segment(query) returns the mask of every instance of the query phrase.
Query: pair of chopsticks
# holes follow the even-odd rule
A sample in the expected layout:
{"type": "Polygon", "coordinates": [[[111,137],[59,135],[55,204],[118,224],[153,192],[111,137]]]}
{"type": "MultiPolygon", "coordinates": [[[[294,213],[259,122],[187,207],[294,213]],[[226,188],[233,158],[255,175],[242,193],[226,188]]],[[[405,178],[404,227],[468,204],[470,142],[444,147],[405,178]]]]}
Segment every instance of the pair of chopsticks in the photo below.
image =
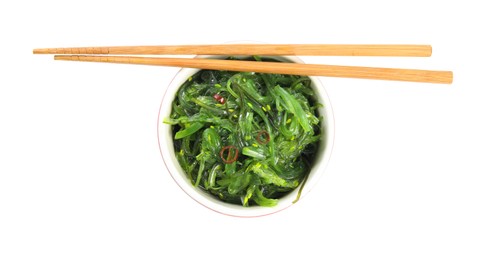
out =
{"type": "Polygon", "coordinates": [[[453,73],[449,71],[390,68],[347,66],[315,64],[307,64],[272,62],[264,62],[233,60],[221,60],[201,58],[177,58],[155,57],[125,56],[110,56],[114,55],[222,55],[226,56],[245,55],[274,56],[377,56],[400,57],[429,57],[432,53],[431,45],[355,45],[321,44],[224,44],[222,45],[186,45],[164,46],[123,46],[101,47],[57,48],[34,49],[33,54],[55,54],[54,59],[59,60],[116,63],[149,65],[182,67],[217,70],[243,71],[250,72],[286,74],[313,76],[323,76],[353,78],[418,82],[449,84],[453,82],[453,73]]]}

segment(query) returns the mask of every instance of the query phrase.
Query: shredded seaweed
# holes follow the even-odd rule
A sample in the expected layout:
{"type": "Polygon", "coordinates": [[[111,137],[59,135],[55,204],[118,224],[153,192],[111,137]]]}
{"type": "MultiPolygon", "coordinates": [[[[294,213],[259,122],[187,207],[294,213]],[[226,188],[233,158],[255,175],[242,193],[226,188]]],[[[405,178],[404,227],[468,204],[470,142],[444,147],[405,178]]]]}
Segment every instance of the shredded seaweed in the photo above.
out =
{"type": "MultiPolygon", "coordinates": [[[[164,119],[164,123],[172,125],[174,140],[175,155],[179,163],[193,184],[223,201],[243,205],[275,206],[281,197],[300,186],[300,193],[307,178],[320,141],[320,117],[316,108],[321,106],[316,102],[310,79],[305,76],[202,70],[193,76],[181,86],[172,105],[172,114],[164,119]]],[[[267,60],[253,56],[253,60],[264,62],[267,60]]]]}

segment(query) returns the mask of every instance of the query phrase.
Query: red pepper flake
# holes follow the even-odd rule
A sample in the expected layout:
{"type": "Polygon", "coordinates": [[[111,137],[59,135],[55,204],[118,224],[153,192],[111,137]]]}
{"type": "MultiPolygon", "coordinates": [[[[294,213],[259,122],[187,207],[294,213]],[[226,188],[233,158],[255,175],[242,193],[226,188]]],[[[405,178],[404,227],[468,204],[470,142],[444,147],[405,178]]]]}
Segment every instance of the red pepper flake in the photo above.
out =
{"type": "Polygon", "coordinates": [[[258,143],[263,145],[267,144],[270,140],[270,135],[267,131],[263,130],[261,130],[257,133],[256,140],[258,143]]]}
{"type": "Polygon", "coordinates": [[[214,94],[213,97],[213,98],[219,102],[219,103],[224,104],[225,102],[225,98],[217,93],[218,94],[214,94]]]}
{"type": "Polygon", "coordinates": [[[221,157],[223,162],[227,164],[229,164],[234,162],[237,160],[239,151],[238,150],[235,146],[231,145],[230,146],[226,146],[221,149],[220,153],[220,157],[221,157]],[[227,152],[227,157],[225,157],[225,155],[227,152]]]}

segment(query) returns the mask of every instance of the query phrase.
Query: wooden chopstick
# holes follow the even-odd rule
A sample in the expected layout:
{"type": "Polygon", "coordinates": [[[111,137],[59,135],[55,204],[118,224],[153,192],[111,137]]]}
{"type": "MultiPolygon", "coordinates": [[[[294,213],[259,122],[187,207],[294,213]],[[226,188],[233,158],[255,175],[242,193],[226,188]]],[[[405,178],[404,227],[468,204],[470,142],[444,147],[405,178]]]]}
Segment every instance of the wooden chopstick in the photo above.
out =
{"type": "Polygon", "coordinates": [[[450,71],[440,71],[407,69],[385,68],[363,67],[310,64],[306,64],[275,62],[265,62],[230,60],[222,60],[195,58],[169,58],[147,57],[125,56],[101,56],[79,55],[55,55],[53,59],[58,60],[115,63],[183,67],[205,69],[239,71],[267,73],[302,75],[313,76],[323,76],[353,78],[418,82],[449,84],[453,82],[453,73],[450,71]]]}
{"type": "Polygon", "coordinates": [[[121,46],[99,47],[61,48],[45,48],[32,50],[34,54],[105,54],[128,55],[196,55],[260,55],[275,56],[290,55],[313,56],[392,56],[415,57],[429,57],[432,53],[432,47],[429,45],[371,45],[327,44],[224,44],[220,45],[181,45],[159,46],[121,46]]]}

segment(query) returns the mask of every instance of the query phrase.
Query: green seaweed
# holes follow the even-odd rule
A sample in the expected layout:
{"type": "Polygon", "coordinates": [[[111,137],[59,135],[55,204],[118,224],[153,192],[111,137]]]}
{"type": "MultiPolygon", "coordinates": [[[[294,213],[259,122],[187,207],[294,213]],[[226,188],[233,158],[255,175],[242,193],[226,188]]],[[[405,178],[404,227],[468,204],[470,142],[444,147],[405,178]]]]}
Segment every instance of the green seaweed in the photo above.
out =
{"type": "MultiPolygon", "coordinates": [[[[298,187],[302,188],[307,178],[321,138],[320,119],[317,109],[320,105],[316,101],[310,78],[304,76],[201,70],[194,75],[180,87],[173,103],[171,115],[164,119],[164,123],[172,125],[175,155],[179,163],[193,184],[223,201],[247,206],[256,205],[270,207],[278,204],[278,199],[298,187]],[[225,151],[224,147],[237,148],[237,155],[232,151],[225,151]],[[222,156],[229,156],[231,160],[222,156]]],[[[259,57],[253,57],[255,61],[266,62],[259,57]]]]}

